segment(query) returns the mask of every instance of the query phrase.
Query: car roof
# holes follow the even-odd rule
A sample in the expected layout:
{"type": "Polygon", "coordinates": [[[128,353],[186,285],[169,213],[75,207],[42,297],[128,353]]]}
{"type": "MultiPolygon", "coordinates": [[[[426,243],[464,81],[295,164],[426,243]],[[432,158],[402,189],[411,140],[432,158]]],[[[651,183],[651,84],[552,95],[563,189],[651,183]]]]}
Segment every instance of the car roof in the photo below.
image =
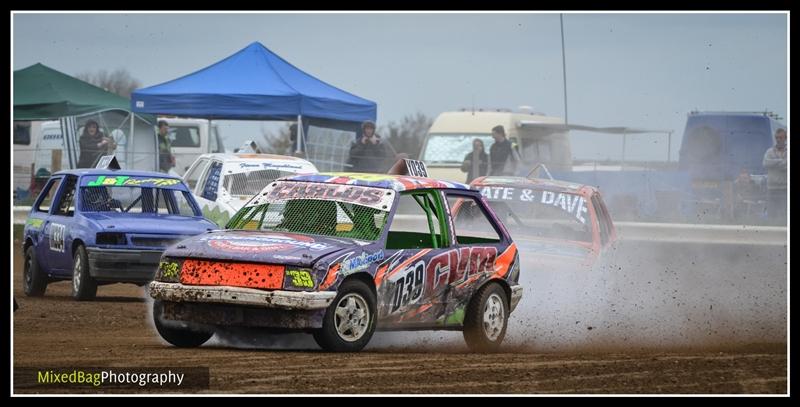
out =
{"type": "Polygon", "coordinates": [[[240,162],[243,161],[289,161],[307,163],[311,164],[309,161],[301,158],[290,156],[271,154],[241,153],[212,153],[200,155],[200,158],[212,158],[221,160],[225,162],[230,161],[240,162]]]}
{"type": "Polygon", "coordinates": [[[689,114],[690,117],[695,116],[742,116],[761,117],[774,118],[774,114],[772,112],[764,111],[760,112],[734,111],[694,111],[689,114]]]}
{"type": "Polygon", "coordinates": [[[87,176],[99,175],[116,176],[134,176],[141,177],[139,176],[154,177],[172,179],[182,179],[180,178],[166,173],[150,171],[122,170],[96,169],[92,168],[87,168],[83,169],[72,169],[59,171],[51,175],[66,175],[87,176]]]}
{"type": "Polygon", "coordinates": [[[476,186],[499,186],[537,188],[579,194],[586,196],[590,196],[598,190],[592,186],[565,181],[545,179],[541,178],[531,178],[508,176],[489,176],[479,178],[473,181],[471,185],[476,186]]]}
{"type": "Polygon", "coordinates": [[[347,173],[325,172],[327,173],[311,174],[283,177],[279,180],[341,184],[345,184],[390,189],[397,191],[405,191],[423,189],[450,189],[475,190],[469,186],[458,182],[443,181],[429,178],[400,175],[379,174],[371,173],[347,173]]]}

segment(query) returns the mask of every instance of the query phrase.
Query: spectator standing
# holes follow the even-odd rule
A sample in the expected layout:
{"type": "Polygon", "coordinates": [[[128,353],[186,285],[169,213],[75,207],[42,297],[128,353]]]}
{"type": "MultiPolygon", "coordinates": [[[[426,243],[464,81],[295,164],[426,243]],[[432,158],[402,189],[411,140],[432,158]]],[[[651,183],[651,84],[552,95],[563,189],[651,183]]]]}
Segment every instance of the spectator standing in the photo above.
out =
{"type": "Polygon", "coordinates": [[[85,125],[81,136],[79,139],[80,151],[80,155],[77,168],[91,168],[101,156],[105,155],[114,150],[116,146],[113,140],[107,137],[99,130],[99,126],[97,122],[93,120],[89,120],[85,125]]]}
{"type": "Polygon", "coordinates": [[[387,163],[394,155],[387,144],[383,143],[379,135],[375,133],[376,126],[374,122],[370,121],[365,121],[362,125],[362,137],[357,141],[352,143],[350,148],[348,162],[351,171],[356,172],[385,173],[391,163],[387,163]]]}
{"type": "Polygon", "coordinates": [[[787,167],[788,147],[787,143],[788,135],[785,129],[782,128],[777,130],[774,136],[775,145],[766,151],[763,160],[763,165],[767,170],[767,214],[773,224],[786,224],[787,196],[787,167]]]}
{"type": "Polygon", "coordinates": [[[461,170],[463,172],[467,172],[467,178],[466,182],[469,183],[479,177],[487,175],[489,155],[485,151],[484,142],[477,138],[473,140],[473,150],[465,156],[463,163],[462,161],[461,170]]]}
{"type": "Polygon", "coordinates": [[[506,138],[506,134],[503,125],[497,125],[492,130],[492,135],[495,141],[490,149],[490,170],[489,175],[514,175],[515,171],[515,159],[512,148],[511,142],[506,138]]]}

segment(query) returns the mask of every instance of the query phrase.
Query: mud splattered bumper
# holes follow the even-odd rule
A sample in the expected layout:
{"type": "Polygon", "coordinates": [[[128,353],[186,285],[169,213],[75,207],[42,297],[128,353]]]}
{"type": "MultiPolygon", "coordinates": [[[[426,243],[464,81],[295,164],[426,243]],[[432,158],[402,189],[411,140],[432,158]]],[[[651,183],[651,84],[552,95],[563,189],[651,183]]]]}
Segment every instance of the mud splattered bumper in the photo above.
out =
{"type": "Polygon", "coordinates": [[[319,292],[270,291],[248,288],[224,286],[189,286],[178,283],[170,283],[154,281],[149,284],[149,294],[155,299],[173,302],[200,302],[262,307],[267,308],[278,308],[290,310],[314,310],[327,308],[336,296],[336,292],[327,291],[319,292]]]}
{"type": "Polygon", "coordinates": [[[511,286],[511,295],[510,308],[510,312],[514,310],[518,304],[522,297],[523,291],[523,287],[520,285],[513,285],[515,286],[511,286]]]}

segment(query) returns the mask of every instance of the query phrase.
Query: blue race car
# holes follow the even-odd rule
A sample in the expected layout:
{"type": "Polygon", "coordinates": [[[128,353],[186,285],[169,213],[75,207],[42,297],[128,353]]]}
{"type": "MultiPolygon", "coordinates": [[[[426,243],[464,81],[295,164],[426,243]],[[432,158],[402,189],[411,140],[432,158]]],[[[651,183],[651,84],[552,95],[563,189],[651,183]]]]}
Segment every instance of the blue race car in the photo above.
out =
{"type": "Polygon", "coordinates": [[[182,180],[164,173],[99,169],[78,169],[58,172],[51,177],[32,206],[24,229],[23,250],[25,257],[23,280],[24,292],[27,296],[43,296],[49,282],[60,280],[72,280],[72,294],[76,300],[90,300],[95,297],[98,285],[113,283],[132,283],[143,285],[152,280],[157,269],[162,252],[170,245],[183,239],[215,229],[216,225],[203,217],[196,202],[182,180]]]}

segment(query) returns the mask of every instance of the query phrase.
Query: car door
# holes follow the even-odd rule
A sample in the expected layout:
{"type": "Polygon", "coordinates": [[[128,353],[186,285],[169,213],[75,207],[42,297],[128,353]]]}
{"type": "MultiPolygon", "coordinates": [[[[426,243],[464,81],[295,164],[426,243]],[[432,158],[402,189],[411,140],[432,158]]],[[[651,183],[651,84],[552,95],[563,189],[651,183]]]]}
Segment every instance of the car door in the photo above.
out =
{"type": "Polygon", "coordinates": [[[515,278],[512,274],[512,269],[517,259],[517,245],[511,245],[510,238],[486,204],[478,195],[453,191],[445,193],[447,206],[451,219],[453,241],[449,259],[447,275],[439,278],[446,283],[446,294],[447,308],[444,325],[462,325],[467,305],[474,294],[488,279],[497,278],[509,280],[515,278]]]}
{"type": "Polygon", "coordinates": [[[49,264],[51,248],[50,249],[51,241],[49,234],[52,232],[50,226],[50,212],[53,206],[54,201],[62,184],[63,176],[54,176],[46,184],[33,206],[27,223],[35,228],[38,224],[38,241],[35,241],[35,254],[38,264],[45,270],[50,271],[50,264],[49,264]]]}
{"type": "Polygon", "coordinates": [[[72,271],[72,237],[75,232],[75,207],[78,177],[74,175],[66,175],[56,196],[50,211],[48,233],[49,244],[48,261],[51,272],[55,274],[70,275],[72,271]]]}
{"type": "Polygon", "coordinates": [[[450,240],[442,197],[436,190],[403,192],[398,199],[393,220],[389,227],[385,244],[387,262],[376,274],[376,283],[379,287],[378,316],[380,325],[390,327],[421,328],[434,326],[442,316],[446,306],[444,287],[436,285],[437,281],[435,274],[443,272],[441,260],[448,259],[449,244],[450,240]]]}

